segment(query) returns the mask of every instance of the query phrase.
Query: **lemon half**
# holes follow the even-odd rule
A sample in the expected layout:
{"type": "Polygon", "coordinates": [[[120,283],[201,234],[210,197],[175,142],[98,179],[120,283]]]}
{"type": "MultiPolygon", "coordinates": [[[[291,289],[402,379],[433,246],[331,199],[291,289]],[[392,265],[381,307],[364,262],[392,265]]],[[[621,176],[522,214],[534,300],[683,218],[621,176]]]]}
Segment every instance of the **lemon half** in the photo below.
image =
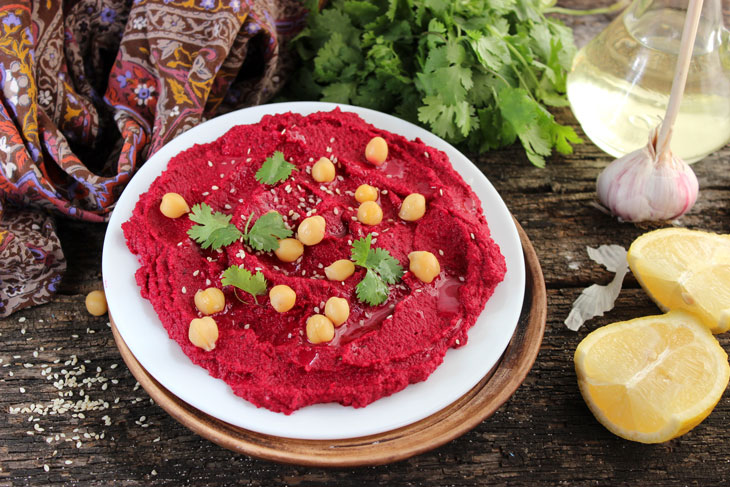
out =
{"type": "Polygon", "coordinates": [[[637,238],[629,249],[627,257],[630,268],[642,287],[663,311],[681,309],[697,315],[702,322],[714,333],[720,333],[730,329],[730,235],[723,235],[680,228],[666,228],[647,233],[637,238]]]}
{"type": "Polygon", "coordinates": [[[681,435],[692,429],[710,414],[726,389],[730,375],[728,356],[708,329],[694,316],[683,311],[672,311],[663,315],[643,317],[602,327],[587,335],[577,347],[574,358],[580,390],[587,404],[597,419],[610,431],[623,438],[644,443],[659,443],[681,435]]]}

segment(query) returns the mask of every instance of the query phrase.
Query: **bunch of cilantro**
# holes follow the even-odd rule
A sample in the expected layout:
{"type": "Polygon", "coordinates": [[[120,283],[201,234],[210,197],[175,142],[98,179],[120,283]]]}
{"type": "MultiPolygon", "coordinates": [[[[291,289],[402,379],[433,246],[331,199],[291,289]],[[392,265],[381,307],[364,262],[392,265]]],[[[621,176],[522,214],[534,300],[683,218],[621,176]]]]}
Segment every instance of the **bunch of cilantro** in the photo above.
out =
{"type": "Polygon", "coordinates": [[[566,106],[565,83],[575,49],[571,30],[542,13],[547,4],[542,0],[332,0],[320,11],[317,0],[308,1],[310,11],[306,27],[293,41],[303,65],[289,86],[289,96],[352,104],[392,113],[421,125],[452,143],[465,145],[469,150],[481,152],[509,145],[519,139],[531,163],[542,168],[553,147],[561,153],[572,153],[571,144],[581,141],[572,128],[558,124],[544,106],[566,106]]]}

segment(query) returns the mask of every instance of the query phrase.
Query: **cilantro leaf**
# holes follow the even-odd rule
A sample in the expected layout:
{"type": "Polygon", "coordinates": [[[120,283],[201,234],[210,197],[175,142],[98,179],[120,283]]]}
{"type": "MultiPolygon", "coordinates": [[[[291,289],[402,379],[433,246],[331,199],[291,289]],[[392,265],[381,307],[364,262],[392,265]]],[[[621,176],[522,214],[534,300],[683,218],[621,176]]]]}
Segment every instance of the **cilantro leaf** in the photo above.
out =
{"type": "Polygon", "coordinates": [[[388,284],[395,284],[402,278],[404,271],[397,260],[386,250],[381,248],[375,248],[369,253],[366,264],[366,267],[374,271],[388,284]]]}
{"type": "Polygon", "coordinates": [[[356,294],[359,300],[373,306],[381,304],[387,300],[389,293],[388,284],[395,284],[400,281],[404,273],[403,269],[398,262],[387,250],[380,248],[371,249],[372,234],[368,234],[365,238],[360,238],[352,243],[351,252],[351,260],[357,265],[366,268],[366,274],[362,281],[356,286],[356,294]]]}
{"type": "Polygon", "coordinates": [[[311,1],[312,9],[307,17],[307,26],[292,42],[301,57],[300,70],[287,87],[288,95],[303,99],[316,98],[350,103],[398,115],[414,123],[419,123],[451,143],[465,143],[470,150],[481,152],[521,142],[528,159],[537,166],[544,166],[546,157],[554,150],[565,153],[581,141],[568,126],[559,125],[544,106],[566,106],[566,77],[576,50],[571,29],[546,14],[554,1],[504,0],[452,2],[445,0],[333,0],[320,9],[317,1],[311,1]],[[516,90],[512,95],[498,96],[500,90],[516,90]]]}
{"type": "Polygon", "coordinates": [[[389,293],[388,286],[376,272],[370,269],[367,269],[366,274],[362,281],[356,286],[356,294],[359,300],[373,306],[379,305],[386,301],[389,293]]]}
{"type": "MultiPolygon", "coordinates": [[[[255,250],[267,251],[273,251],[279,248],[278,239],[290,237],[292,232],[284,223],[282,217],[278,212],[273,211],[265,214],[259,218],[249,230],[247,225],[247,231],[243,236],[247,243],[255,250]]],[[[248,222],[253,216],[252,214],[248,222]]]]}
{"type": "Polygon", "coordinates": [[[260,270],[253,274],[248,270],[241,266],[236,265],[232,265],[223,272],[221,283],[224,285],[230,285],[242,290],[252,295],[256,303],[258,304],[256,296],[266,294],[267,282],[260,270]]]}
{"type": "Polygon", "coordinates": [[[201,244],[203,249],[211,248],[217,249],[223,246],[229,245],[238,239],[243,235],[230,221],[232,216],[218,212],[213,212],[209,205],[204,203],[194,205],[189,216],[190,220],[198,224],[190,228],[187,233],[195,241],[201,244]]]}
{"type": "Polygon", "coordinates": [[[282,152],[276,151],[274,154],[266,159],[259,170],[255,174],[255,179],[262,184],[274,185],[290,177],[292,170],[295,170],[295,165],[286,161],[282,152]]]}
{"type": "Polygon", "coordinates": [[[361,266],[366,267],[372,239],[372,235],[368,233],[367,237],[356,240],[352,243],[351,254],[351,260],[357,265],[361,266]]]}

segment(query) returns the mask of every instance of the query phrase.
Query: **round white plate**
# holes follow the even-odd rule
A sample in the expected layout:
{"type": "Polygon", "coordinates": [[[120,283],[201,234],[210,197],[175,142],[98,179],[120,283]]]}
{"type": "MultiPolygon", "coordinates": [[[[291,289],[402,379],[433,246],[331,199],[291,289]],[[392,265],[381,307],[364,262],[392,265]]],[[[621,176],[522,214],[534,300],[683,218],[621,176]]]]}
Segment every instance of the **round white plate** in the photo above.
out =
{"type": "Polygon", "coordinates": [[[297,102],[257,106],[226,114],[201,124],[171,141],[151,157],[131,180],[117,203],[106,232],[102,261],[104,286],[110,312],[123,339],[140,364],[162,385],[179,398],[205,413],[236,426],[264,434],[296,439],[345,439],[380,433],[416,422],[444,408],[467,392],[483,378],[497,362],[513,335],[522,307],[525,285],[525,268],[520,240],[510,213],[495,189],[482,173],[463,155],[445,141],[421,128],[392,116],[364,108],[320,102],[297,102]],[[468,344],[448,351],[442,364],[426,381],[410,385],[404,390],[359,409],[333,404],[321,404],[305,407],[288,416],[257,407],[235,395],[224,381],[209,376],[206,370],[193,364],[166,332],[149,302],[141,297],[134,275],[139,266],[137,259],[127,248],[120,225],[129,219],[140,196],[164,170],[172,157],[195,144],[214,141],[235,125],[258,123],[264,115],[291,112],[304,114],[331,110],[338,106],[344,111],[354,112],[376,127],[413,139],[418,137],[425,143],[446,153],[455,167],[481,200],[492,235],[506,259],[507,272],[469,334],[468,344]]]}

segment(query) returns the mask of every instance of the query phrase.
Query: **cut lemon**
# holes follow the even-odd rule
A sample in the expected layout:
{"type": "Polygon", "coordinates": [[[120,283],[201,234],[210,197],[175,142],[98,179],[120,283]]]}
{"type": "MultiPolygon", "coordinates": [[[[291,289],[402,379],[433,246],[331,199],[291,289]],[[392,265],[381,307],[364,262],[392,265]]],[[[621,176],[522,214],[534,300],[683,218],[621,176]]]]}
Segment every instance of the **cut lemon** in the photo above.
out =
{"type": "Polygon", "coordinates": [[[714,333],[720,333],[730,329],[730,236],[678,228],[666,228],[647,233],[636,239],[629,249],[627,257],[630,268],[643,288],[662,310],[682,309],[694,314],[714,333]]]}
{"type": "Polygon", "coordinates": [[[643,317],[602,327],[587,335],[577,347],[574,359],[580,390],[587,404],[597,419],[610,431],[623,438],[644,443],[659,443],[679,436],[689,431],[709,415],[723,394],[730,378],[730,367],[727,354],[708,330],[695,316],[682,311],[672,311],[664,315],[643,317]]]}

